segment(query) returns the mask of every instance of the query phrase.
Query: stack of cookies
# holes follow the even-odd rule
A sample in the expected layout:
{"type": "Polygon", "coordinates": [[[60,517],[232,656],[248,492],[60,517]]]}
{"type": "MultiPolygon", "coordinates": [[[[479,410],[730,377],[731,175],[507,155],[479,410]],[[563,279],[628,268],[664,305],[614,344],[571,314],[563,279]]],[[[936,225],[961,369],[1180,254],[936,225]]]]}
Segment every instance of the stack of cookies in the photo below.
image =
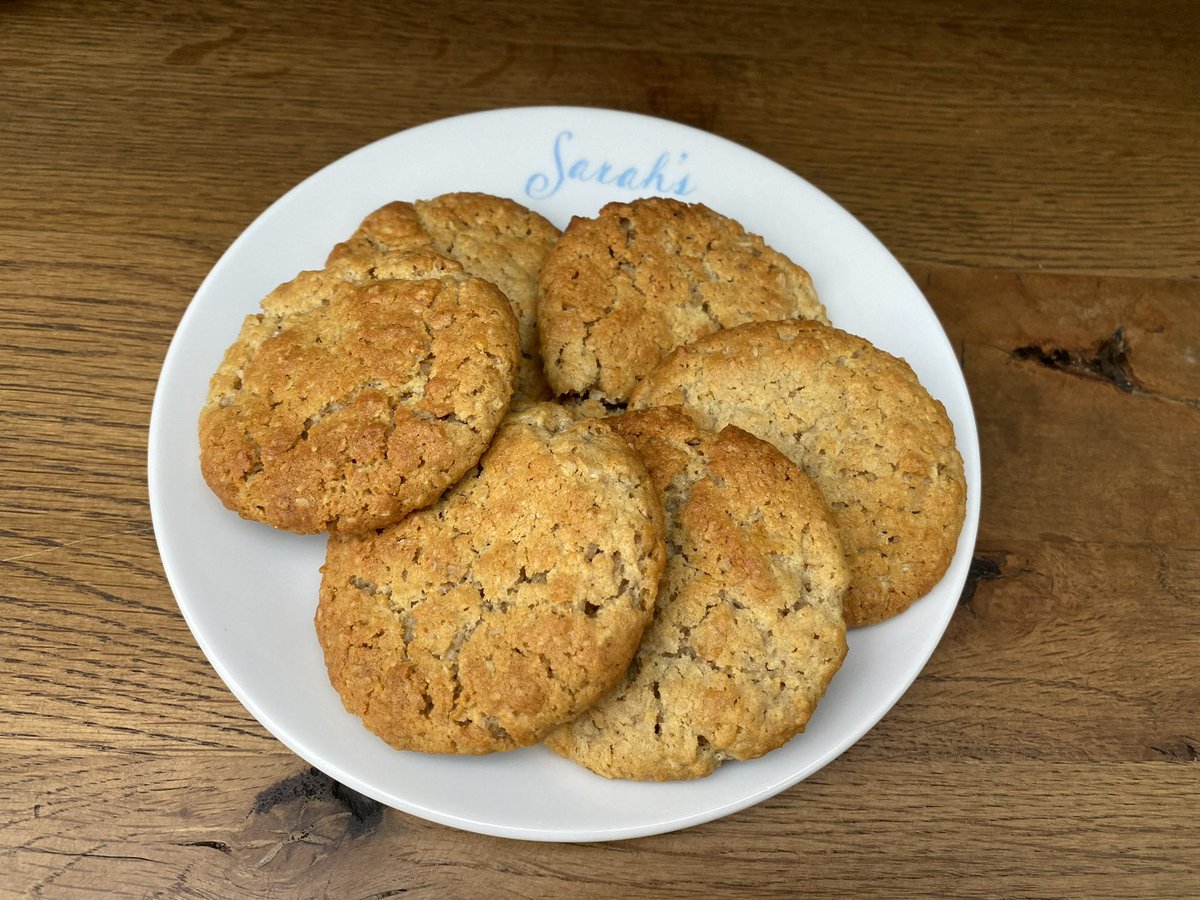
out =
{"type": "Polygon", "coordinates": [[[949,418],[904,362],[831,325],[805,270],[730,219],[700,205],[655,197],[607,205],[593,218],[574,218],[565,232],[511,200],[472,192],[382,206],[330,252],[324,269],[302,273],[264,298],[215,373],[200,419],[201,470],[218,498],[241,516],[297,533],[330,533],[315,622],[332,685],[368,729],[398,749],[438,753],[489,753],[539,743],[601,775],[645,781],[705,776],[726,760],[760,757],[802,731],[846,655],[846,629],[894,617],[931,589],[950,565],[965,512],[965,481],[949,418]]]}

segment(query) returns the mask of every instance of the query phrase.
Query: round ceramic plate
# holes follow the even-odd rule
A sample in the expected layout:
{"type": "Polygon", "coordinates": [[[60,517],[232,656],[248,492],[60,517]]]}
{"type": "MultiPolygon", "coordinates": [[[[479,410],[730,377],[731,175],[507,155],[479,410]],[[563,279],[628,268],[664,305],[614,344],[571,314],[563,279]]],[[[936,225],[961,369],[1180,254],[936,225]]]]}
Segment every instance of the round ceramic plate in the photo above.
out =
{"type": "Polygon", "coordinates": [[[334,162],[281,197],[241,234],[207,276],[183,317],[166,357],[154,402],[149,439],[149,487],[154,526],[166,574],[195,639],[232,692],[267,729],[299,756],[345,785],[394,808],[457,828],[520,839],[589,841],[643,836],[707,822],[773,796],[829,763],[882,718],[921,671],[944,631],[965,581],[979,517],[980,475],[977,433],[967,391],[951,345],[921,293],[892,255],[852,216],[805,180],[748,149],[690,127],[644,116],[594,109],[541,107],[490,111],[438,121],[387,137],[334,162]],[[677,783],[635,783],[602,779],[538,746],[485,757],[438,756],[392,750],[345,711],[328,681],[313,625],[325,538],[291,535],[240,519],[221,505],[200,477],[196,424],[210,377],[243,322],[269,290],[307,268],[319,268],[332,245],[350,235],[364,215],[390,200],[426,198],[461,189],[512,197],[564,227],[572,215],[591,216],[607,201],[654,194],[701,202],[738,221],[808,269],[833,323],[907,359],[930,392],[948,408],[966,468],[969,507],[956,555],[942,583],[900,617],[850,633],[848,657],[804,734],[756,761],[726,764],[706,779],[677,783]]]}

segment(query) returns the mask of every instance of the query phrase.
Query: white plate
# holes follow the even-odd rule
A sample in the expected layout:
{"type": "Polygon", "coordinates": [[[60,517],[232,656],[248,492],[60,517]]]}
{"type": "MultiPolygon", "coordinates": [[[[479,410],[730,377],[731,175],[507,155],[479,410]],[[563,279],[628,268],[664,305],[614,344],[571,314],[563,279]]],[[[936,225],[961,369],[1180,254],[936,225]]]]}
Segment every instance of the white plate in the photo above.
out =
{"type": "Polygon", "coordinates": [[[966,578],[977,527],[980,491],[978,440],[969,397],[954,353],[934,314],[904,269],[864,227],[827,196],[791,172],[741,146],[680,124],[616,111],[544,107],[490,111],[433,122],[378,141],[334,162],[281,197],[239,236],[205,279],[183,317],[166,357],[154,402],[149,439],[149,487],[153,520],[166,575],[195,638],[231,691],[270,732],[306,761],[353,789],[403,811],[457,828],[514,838],[555,841],[605,840],[661,833],[715,819],[770,797],[828,764],[882,718],[921,671],[944,631],[966,578]],[[211,376],[246,316],[269,290],[304,269],[319,267],[331,246],[351,233],[366,213],[393,199],[420,199],[459,189],[511,196],[564,227],[571,215],[591,215],[607,201],[654,193],[698,201],[737,219],[808,269],[834,323],[908,360],[931,393],[946,404],[966,466],[969,508],[956,555],[942,583],[905,613],[885,623],[851,632],[848,657],[804,734],[757,761],[726,764],[709,778],[683,783],[647,784],[604,780],[538,746],[486,757],[433,756],[392,750],[345,712],[327,677],[312,624],[325,539],[289,535],[245,521],[223,508],[203,483],[198,464],[197,420],[211,376]]]}

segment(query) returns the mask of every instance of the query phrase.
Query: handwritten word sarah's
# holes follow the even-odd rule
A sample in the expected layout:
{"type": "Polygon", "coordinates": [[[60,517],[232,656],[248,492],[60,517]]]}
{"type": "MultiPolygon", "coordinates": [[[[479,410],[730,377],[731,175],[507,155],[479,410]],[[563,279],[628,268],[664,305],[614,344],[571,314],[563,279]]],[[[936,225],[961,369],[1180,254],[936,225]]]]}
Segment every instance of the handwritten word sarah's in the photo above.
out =
{"type": "Polygon", "coordinates": [[[652,190],[664,195],[671,194],[682,197],[694,192],[697,188],[691,183],[689,174],[678,172],[678,166],[687,161],[687,153],[681,152],[673,162],[671,153],[662,152],[646,170],[632,166],[618,166],[606,160],[595,163],[581,156],[569,161],[567,144],[575,138],[572,132],[564,130],[556,136],[553,146],[554,173],[536,172],[529,177],[525,186],[525,193],[533,199],[545,199],[557,193],[566,181],[591,182],[632,190],[652,190]]]}

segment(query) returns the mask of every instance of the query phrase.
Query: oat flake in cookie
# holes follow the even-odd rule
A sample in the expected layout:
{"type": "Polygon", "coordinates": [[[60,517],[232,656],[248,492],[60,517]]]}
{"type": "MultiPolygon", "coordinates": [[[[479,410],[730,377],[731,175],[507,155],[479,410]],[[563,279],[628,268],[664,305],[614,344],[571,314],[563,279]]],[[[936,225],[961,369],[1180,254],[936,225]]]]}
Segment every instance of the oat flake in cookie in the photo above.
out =
{"type": "Polygon", "coordinates": [[[543,403],[506,419],[479,465],[435,504],[379,532],[330,538],[315,623],[331,680],[348,711],[362,718],[368,728],[396,748],[429,752],[482,754],[531,744],[593,703],[624,674],[651,616],[664,561],[661,506],[642,462],[625,441],[596,420],[579,420],[559,407],[543,403]]]}
{"type": "Polygon", "coordinates": [[[719,329],[754,321],[801,317],[827,321],[807,271],[735,222],[702,205],[655,197],[605,205],[594,219],[574,218],[546,258],[539,281],[538,324],[547,379],[556,395],[590,396],[609,404],[623,403],[633,388],[671,349],[719,329]]]}
{"type": "Polygon", "coordinates": [[[224,504],[245,517],[294,532],[353,531],[381,527],[434,500],[478,460],[504,415],[513,391],[518,355],[517,325],[507,300],[492,283],[466,274],[458,263],[432,252],[387,255],[369,272],[330,270],[304,272],[264,298],[261,313],[249,316],[213,378],[199,424],[202,474],[224,504]]]}
{"type": "Polygon", "coordinates": [[[618,686],[574,722],[553,732],[545,741],[551,749],[607,777],[643,780],[689,779],[707,775],[726,759],[751,759],[775,749],[802,730],[847,653],[841,602],[849,577],[833,520],[823,498],[807,476],[774,447],[732,426],[717,434],[702,430],[676,409],[658,408],[607,419],[639,451],[663,497],[668,559],[652,621],[633,664],[618,686]]]}
{"type": "Polygon", "coordinates": [[[852,334],[813,322],[789,321],[746,325],[709,336],[670,354],[632,395],[631,408],[678,404],[702,426],[716,429],[732,423],[772,443],[808,472],[831,505],[851,569],[851,585],[844,602],[847,625],[858,626],[885,620],[901,612],[936,585],[952,560],[965,515],[965,478],[951,423],[942,404],[928,394],[908,364],[852,334]]]}
{"type": "Polygon", "coordinates": [[[510,199],[474,192],[455,192],[416,202],[396,201],[371,212],[348,240],[337,245],[329,256],[328,264],[368,265],[377,253],[401,250],[433,249],[462,263],[467,272],[493,282],[509,298],[520,327],[522,356],[517,378],[517,398],[528,403],[549,398],[539,353],[536,320],[536,282],[544,257],[559,236],[559,230],[545,218],[510,199]]]}

